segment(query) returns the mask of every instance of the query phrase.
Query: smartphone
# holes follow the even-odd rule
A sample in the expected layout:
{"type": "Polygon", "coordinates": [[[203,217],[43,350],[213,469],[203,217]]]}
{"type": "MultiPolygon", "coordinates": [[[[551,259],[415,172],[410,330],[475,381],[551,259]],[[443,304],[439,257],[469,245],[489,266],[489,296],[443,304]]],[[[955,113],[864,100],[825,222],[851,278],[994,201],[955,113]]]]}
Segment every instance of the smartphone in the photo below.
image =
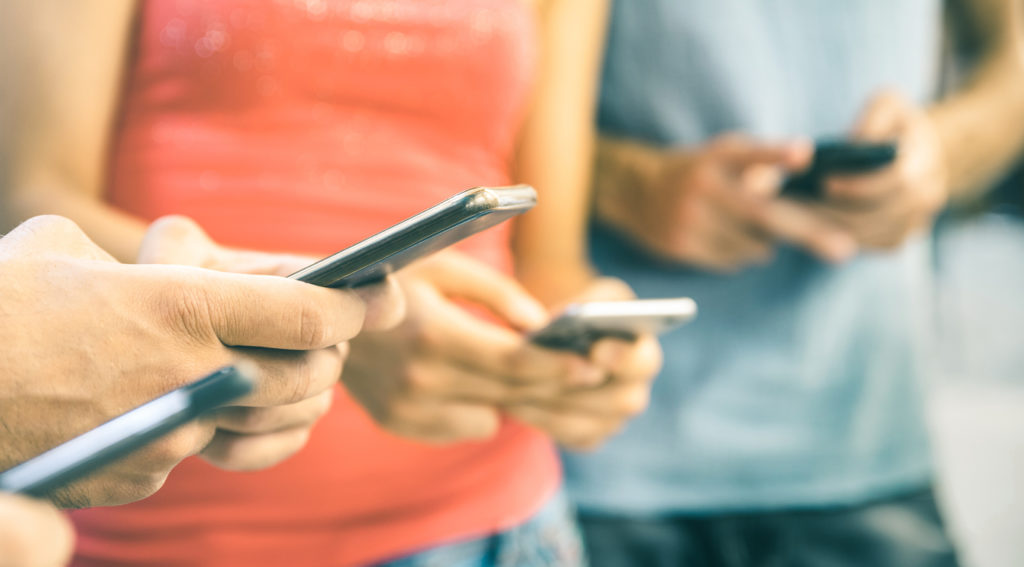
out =
{"type": "Polygon", "coordinates": [[[43,497],[54,490],[77,480],[144,446],[184,424],[250,392],[253,386],[253,378],[232,365],[220,369],[194,382],[163,395],[35,457],[0,473],[0,491],[43,497]]]}
{"type": "Polygon", "coordinates": [[[530,341],[544,347],[559,350],[567,350],[587,355],[593,343],[604,338],[617,338],[625,340],[635,340],[641,333],[661,334],[692,320],[697,315],[697,305],[690,297],[661,299],[643,299],[619,301],[602,301],[571,304],[544,328],[530,335],[530,341]]]}
{"type": "Polygon", "coordinates": [[[419,258],[428,255],[531,209],[536,203],[536,191],[527,185],[495,188],[479,187],[461,192],[426,210],[350,247],[317,262],[288,277],[323,287],[354,287],[375,282],[419,258]]]}
{"type": "Polygon", "coordinates": [[[787,196],[814,199],[822,197],[824,179],[830,175],[866,173],[882,168],[892,163],[897,155],[897,144],[889,142],[820,141],[815,144],[815,151],[811,166],[807,170],[789,178],[783,185],[782,194],[787,196]]]}

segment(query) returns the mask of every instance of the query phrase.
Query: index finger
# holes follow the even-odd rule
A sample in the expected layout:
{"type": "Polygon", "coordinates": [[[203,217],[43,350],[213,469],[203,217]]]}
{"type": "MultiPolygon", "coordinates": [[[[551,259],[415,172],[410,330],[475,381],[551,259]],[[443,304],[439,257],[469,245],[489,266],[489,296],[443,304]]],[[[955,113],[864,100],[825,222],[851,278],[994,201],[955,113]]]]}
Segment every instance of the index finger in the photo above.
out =
{"type": "Polygon", "coordinates": [[[773,164],[788,170],[798,170],[809,166],[813,152],[813,146],[808,140],[800,139],[787,142],[773,143],[758,142],[744,136],[726,135],[715,140],[707,147],[710,153],[734,167],[744,167],[757,164],[773,164]]]}
{"type": "Polygon", "coordinates": [[[781,240],[800,247],[829,262],[842,262],[853,256],[857,250],[857,242],[849,233],[834,225],[825,217],[806,204],[785,199],[768,200],[758,216],[758,222],[763,229],[781,240]]]}
{"type": "Polygon", "coordinates": [[[347,341],[360,332],[367,307],[356,293],[349,290],[323,288],[281,277],[224,273],[188,267],[140,266],[137,269],[149,269],[157,276],[165,272],[169,275],[166,284],[179,284],[169,298],[178,303],[168,307],[189,324],[207,324],[224,345],[258,347],[288,350],[310,350],[328,347],[347,341]]]}
{"type": "Polygon", "coordinates": [[[875,205],[893,196],[899,192],[900,185],[899,174],[895,165],[889,165],[883,169],[856,175],[838,175],[830,176],[826,181],[826,189],[828,197],[842,203],[848,203],[854,205],[870,206],[875,205]]]}
{"type": "Polygon", "coordinates": [[[487,375],[512,385],[520,385],[544,382],[575,384],[590,384],[597,383],[604,379],[604,373],[581,356],[572,353],[546,349],[531,343],[523,335],[480,319],[457,307],[440,314],[447,322],[446,336],[437,341],[437,348],[466,369],[487,375]]]}

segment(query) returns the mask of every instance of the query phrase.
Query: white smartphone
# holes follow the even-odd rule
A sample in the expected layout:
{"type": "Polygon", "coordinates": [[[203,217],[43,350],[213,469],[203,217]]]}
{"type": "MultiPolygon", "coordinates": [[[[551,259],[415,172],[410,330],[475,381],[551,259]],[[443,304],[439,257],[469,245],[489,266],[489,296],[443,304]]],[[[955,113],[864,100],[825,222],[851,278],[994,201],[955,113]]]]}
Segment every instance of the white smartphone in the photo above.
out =
{"type": "Polygon", "coordinates": [[[572,351],[587,354],[594,342],[603,338],[618,338],[626,340],[633,340],[642,333],[661,334],[691,321],[697,315],[697,305],[690,297],[677,298],[587,302],[569,305],[566,309],[544,328],[530,335],[531,342],[547,348],[572,351]]]}
{"type": "Polygon", "coordinates": [[[537,194],[528,184],[498,188],[478,187],[461,192],[426,210],[341,251],[316,262],[288,277],[323,287],[354,287],[375,282],[417,259],[435,252],[529,210],[536,204],[537,194]]]}

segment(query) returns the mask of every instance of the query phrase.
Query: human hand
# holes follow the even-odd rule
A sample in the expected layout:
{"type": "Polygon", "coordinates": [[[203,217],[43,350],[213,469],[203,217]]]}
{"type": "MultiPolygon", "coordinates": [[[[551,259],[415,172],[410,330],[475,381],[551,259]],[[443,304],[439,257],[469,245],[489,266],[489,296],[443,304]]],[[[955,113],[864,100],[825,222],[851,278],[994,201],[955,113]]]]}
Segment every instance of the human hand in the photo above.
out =
{"type": "MultiPolygon", "coordinates": [[[[0,342],[9,355],[0,358],[0,470],[8,468],[172,389],[185,384],[242,356],[252,360],[260,372],[253,392],[238,403],[246,407],[266,407],[299,403],[332,388],[340,374],[342,358],[336,346],[360,332],[365,305],[354,292],[319,288],[278,277],[230,274],[188,267],[121,265],[90,241],[71,221],[57,217],[36,217],[0,239],[0,320],[0,342]]],[[[52,500],[65,507],[119,504],[143,498],[159,488],[174,464],[208,446],[217,429],[214,420],[197,420],[92,476],[52,493],[52,500]]]]}
{"type": "Polygon", "coordinates": [[[567,385],[593,384],[604,380],[604,372],[580,356],[543,349],[528,342],[521,331],[537,329],[548,321],[547,311],[512,279],[457,252],[442,252],[404,269],[399,277],[407,298],[407,319],[391,332],[365,333],[352,342],[352,350],[342,378],[351,394],[382,427],[404,437],[436,443],[491,437],[500,426],[500,404],[552,395],[567,385]],[[508,326],[490,322],[471,313],[456,302],[468,302],[483,307],[508,326]]]}
{"type": "Polygon", "coordinates": [[[841,261],[852,255],[853,244],[849,237],[804,204],[784,199],[775,199],[785,173],[801,170],[810,165],[811,147],[806,142],[764,143],[736,134],[726,134],[693,151],[672,150],[660,153],[657,160],[660,165],[650,187],[639,187],[633,192],[598,192],[597,211],[600,217],[638,240],[656,255],[718,272],[733,272],[750,265],[770,261],[779,239],[804,248],[826,260],[841,261]]]}
{"type": "MultiPolygon", "coordinates": [[[[587,358],[607,376],[602,384],[563,388],[556,394],[504,405],[504,409],[512,416],[545,432],[565,447],[579,450],[592,449],[616,432],[631,418],[642,412],[647,406],[653,381],[661,367],[662,353],[657,338],[650,334],[645,334],[632,341],[608,338],[596,341],[587,358]]],[[[635,298],[630,287],[620,280],[612,278],[596,279],[575,301],[622,300],[635,298]]]]}
{"type": "MultiPolygon", "coordinates": [[[[211,417],[217,428],[213,438],[199,455],[220,468],[232,470],[250,470],[268,467],[289,457],[304,446],[314,425],[330,409],[334,388],[327,388],[320,393],[296,403],[267,407],[232,406],[217,410],[211,417]]],[[[296,255],[267,253],[232,249],[218,245],[192,220],[181,216],[169,216],[156,220],[148,230],[138,257],[138,263],[186,265],[236,273],[287,276],[310,264],[316,259],[296,255]]],[[[395,326],[404,314],[404,299],[395,282],[390,278],[381,283],[352,290],[363,300],[366,308],[363,330],[381,330],[395,326]]],[[[342,361],[348,352],[348,342],[335,346],[342,361]]]]}
{"type": "Polygon", "coordinates": [[[869,141],[896,141],[898,145],[897,159],[890,166],[874,172],[857,175],[832,176],[826,181],[827,203],[822,209],[827,215],[853,235],[862,247],[870,249],[891,249],[899,246],[911,235],[929,226],[937,213],[948,201],[948,173],[940,139],[929,115],[897,93],[883,92],[870,101],[851,135],[855,139],[869,141]]]}
{"type": "Polygon", "coordinates": [[[0,493],[0,567],[63,567],[70,562],[73,547],[74,535],[70,522],[50,504],[15,495],[0,493]]]}

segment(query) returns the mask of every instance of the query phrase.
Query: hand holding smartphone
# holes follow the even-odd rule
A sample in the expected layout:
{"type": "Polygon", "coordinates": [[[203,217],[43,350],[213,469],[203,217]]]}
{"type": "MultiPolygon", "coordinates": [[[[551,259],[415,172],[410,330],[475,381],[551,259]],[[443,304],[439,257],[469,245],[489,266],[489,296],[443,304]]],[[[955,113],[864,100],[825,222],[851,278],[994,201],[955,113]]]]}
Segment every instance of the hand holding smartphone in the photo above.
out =
{"type": "Polygon", "coordinates": [[[530,335],[530,341],[544,347],[559,350],[566,350],[586,355],[594,343],[603,338],[617,338],[625,340],[634,340],[641,334],[661,334],[691,321],[697,314],[697,304],[689,297],[664,299],[643,299],[619,301],[600,301],[572,304],[544,328],[530,335]]]}
{"type": "Polygon", "coordinates": [[[0,473],[0,491],[16,493],[40,497],[86,476],[142,447],[194,419],[250,392],[253,386],[253,378],[230,365],[194,382],[163,395],[35,457],[0,473]]]}
{"type": "Polygon", "coordinates": [[[791,177],[783,184],[782,195],[791,197],[809,199],[822,199],[824,180],[830,175],[855,174],[866,173],[880,169],[892,163],[897,155],[897,146],[893,142],[819,141],[815,145],[815,150],[811,166],[805,171],[791,177]]]}

